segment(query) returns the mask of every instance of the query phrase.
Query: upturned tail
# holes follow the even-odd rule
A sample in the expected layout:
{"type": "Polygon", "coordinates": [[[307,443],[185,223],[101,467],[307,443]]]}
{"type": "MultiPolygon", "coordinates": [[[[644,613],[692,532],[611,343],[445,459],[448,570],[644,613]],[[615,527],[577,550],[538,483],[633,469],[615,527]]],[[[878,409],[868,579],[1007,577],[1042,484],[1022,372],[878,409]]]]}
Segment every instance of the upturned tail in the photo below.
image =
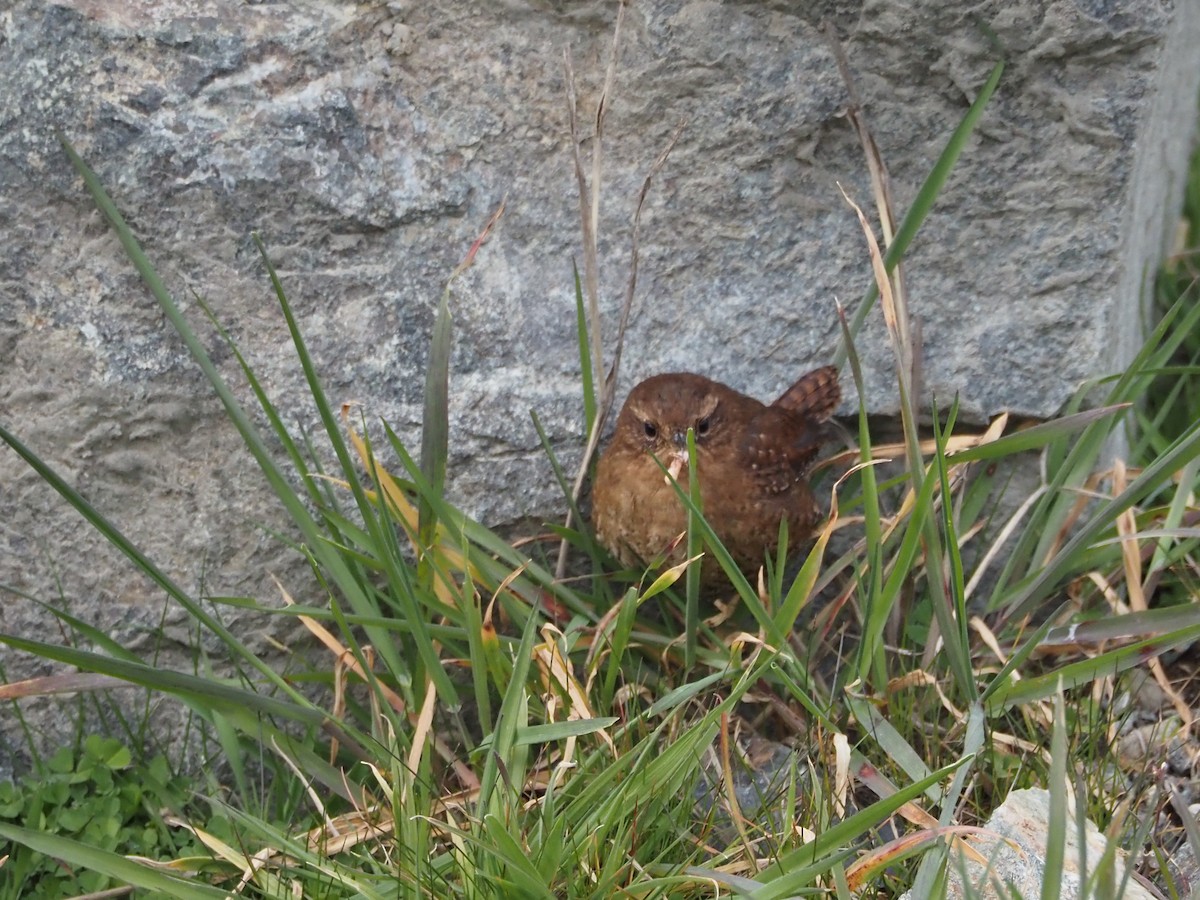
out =
{"type": "Polygon", "coordinates": [[[803,376],[784,392],[772,405],[799,413],[819,422],[827,421],[841,401],[841,394],[837,369],[833,366],[826,366],[814,370],[803,376]]]}

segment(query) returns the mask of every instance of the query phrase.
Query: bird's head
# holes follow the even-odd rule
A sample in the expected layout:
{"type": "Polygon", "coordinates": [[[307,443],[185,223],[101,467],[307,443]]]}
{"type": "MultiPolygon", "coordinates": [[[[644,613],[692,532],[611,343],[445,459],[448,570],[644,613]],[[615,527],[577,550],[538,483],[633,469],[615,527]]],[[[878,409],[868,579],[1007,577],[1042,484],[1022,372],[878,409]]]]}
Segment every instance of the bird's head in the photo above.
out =
{"type": "Polygon", "coordinates": [[[729,436],[724,428],[721,385],[701,376],[688,373],[668,373],[652,377],[640,383],[630,394],[618,418],[614,440],[619,441],[627,450],[655,455],[675,477],[688,462],[687,433],[690,428],[694,432],[698,455],[729,436]]]}

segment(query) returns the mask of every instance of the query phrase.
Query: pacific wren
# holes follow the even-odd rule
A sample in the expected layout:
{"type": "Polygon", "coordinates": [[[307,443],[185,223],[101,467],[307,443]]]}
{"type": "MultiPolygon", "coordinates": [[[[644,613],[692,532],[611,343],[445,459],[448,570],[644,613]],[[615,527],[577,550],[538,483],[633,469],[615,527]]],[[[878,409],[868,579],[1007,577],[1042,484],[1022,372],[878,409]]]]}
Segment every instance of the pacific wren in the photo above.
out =
{"type": "MultiPolygon", "coordinates": [[[[806,478],[827,432],[824,426],[841,399],[836,368],[828,366],[807,373],[769,406],[707,377],[688,373],[661,374],[644,380],[631,391],[619,415],[610,445],[599,460],[593,487],[593,523],[598,540],[625,565],[636,566],[661,555],[687,527],[687,512],[655,458],[688,490],[687,430],[691,427],[695,436],[697,473],[705,517],[741,570],[752,576],[763,565],[765,553],[777,547],[781,519],[787,521],[790,546],[809,539],[821,515],[806,478]]],[[[724,583],[720,567],[710,554],[702,564],[702,581],[709,586],[724,583]]],[[[668,560],[672,564],[685,558],[680,546],[668,560]]]]}

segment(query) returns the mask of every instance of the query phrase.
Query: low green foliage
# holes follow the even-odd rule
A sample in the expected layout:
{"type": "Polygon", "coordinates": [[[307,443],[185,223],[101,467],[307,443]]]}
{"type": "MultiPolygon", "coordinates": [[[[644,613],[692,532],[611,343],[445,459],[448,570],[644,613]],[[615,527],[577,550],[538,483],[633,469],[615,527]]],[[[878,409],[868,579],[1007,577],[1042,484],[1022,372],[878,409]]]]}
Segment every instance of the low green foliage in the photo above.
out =
{"type": "MultiPolygon", "coordinates": [[[[135,761],[132,752],[118,741],[93,735],[85,739],[79,748],[63,747],[43,762],[38,771],[15,782],[0,782],[0,821],[48,835],[54,835],[114,853],[167,858],[204,853],[199,844],[188,833],[169,826],[162,817],[165,810],[180,816],[193,804],[194,782],[172,771],[164,756],[135,761]]],[[[0,897],[59,898],[104,890],[123,883],[108,876],[35,851],[13,842],[7,862],[0,869],[0,897]]]]}

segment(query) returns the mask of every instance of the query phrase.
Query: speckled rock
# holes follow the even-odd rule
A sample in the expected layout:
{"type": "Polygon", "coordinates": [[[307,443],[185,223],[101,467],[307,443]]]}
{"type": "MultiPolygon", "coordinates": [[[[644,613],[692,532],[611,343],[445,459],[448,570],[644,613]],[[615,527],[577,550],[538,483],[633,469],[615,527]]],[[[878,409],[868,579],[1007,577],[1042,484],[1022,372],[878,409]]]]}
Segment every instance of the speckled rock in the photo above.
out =
{"type": "MultiPolygon", "coordinates": [[[[316,418],[250,234],[260,231],[285,283],[332,400],[358,400],[415,445],[431,315],[448,275],[503,197],[508,208],[493,237],[455,288],[451,483],[457,501],[490,524],[560,518],[563,507],[528,416],[535,409],[564,460],[578,458],[581,420],[571,267],[581,245],[564,94],[563,50],[575,60],[584,128],[593,116],[617,6],[611,2],[413,3],[13,0],[0,11],[0,183],[0,420],[54,465],[189,590],[271,597],[270,572],[304,595],[303,564],[257,526],[278,524],[272,501],[215,399],[82,189],[54,138],[60,129],[95,168],[178,299],[201,321],[192,291],[206,299],[250,357],[290,423],[314,427],[316,418]]],[[[834,298],[853,306],[869,281],[860,231],[836,186],[869,200],[862,154],[842,112],[848,99],[820,25],[825,18],[840,36],[903,209],[997,60],[990,29],[1010,60],[1003,84],[908,260],[911,303],[924,337],[925,396],[961,394],[964,414],[977,420],[1003,408],[1049,416],[1083,380],[1116,367],[1138,341],[1138,291],[1175,210],[1200,71],[1197,5],[1083,0],[973,4],[969,13],[948,0],[794,4],[650,0],[629,5],[606,140],[600,246],[604,321],[610,337],[626,282],[630,219],[640,182],[680,121],[688,123],[644,210],[639,288],[620,382],[673,368],[697,369],[759,396],[774,396],[806,366],[827,361],[838,340],[834,298]]],[[[9,450],[0,450],[0,584],[53,600],[120,636],[159,627],[164,602],[9,450]]],[[[889,353],[878,321],[861,338],[872,410],[892,411],[889,353]]],[[[45,635],[45,613],[7,593],[0,607],[0,629],[45,635]]],[[[234,360],[204,328],[224,374],[240,384],[234,360]]],[[[29,670],[22,658],[0,651],[11,678],[29,670]]],[[[168,603],[165,629],[187,627],[168,603]]]]}

